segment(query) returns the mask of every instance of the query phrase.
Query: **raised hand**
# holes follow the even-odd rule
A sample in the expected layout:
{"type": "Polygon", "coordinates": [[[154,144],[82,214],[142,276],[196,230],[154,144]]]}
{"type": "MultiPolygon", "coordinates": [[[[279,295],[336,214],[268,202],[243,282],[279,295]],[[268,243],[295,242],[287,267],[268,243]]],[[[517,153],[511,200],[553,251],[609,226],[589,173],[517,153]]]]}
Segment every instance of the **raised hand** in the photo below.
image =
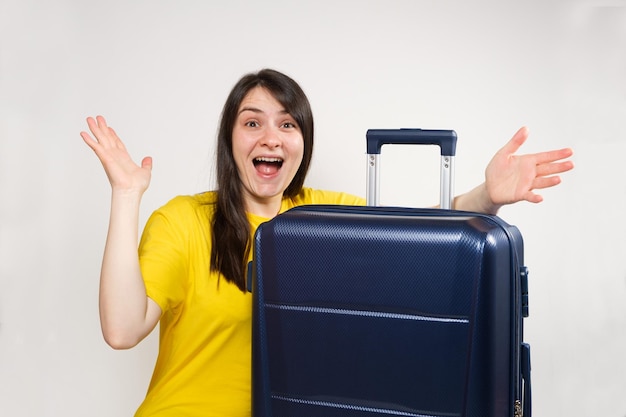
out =
{"type": "Polygon", "coordinates": [[[522,127],[503,148],[498,151],[487,166],[485,174],[486,179],[485,183],[487,194],[493,206],[497,207],[522,201],[537,203],[543,200],[542,196],[534,193],[533,190],[549,188],[560,183],[561,179],[557,174],[571,170],[574,166],[572,161],[563,161],[572,155],[573,151],[568,148],[537,153],[533,154],[515,155],[515,153],[528,138],[528,131],[527,127],[522,127]]]}
{"type": "Polygon", "coordinates": [[[144,158],[140,166],[133,162],[124,145],[113,129],[107,126],[105,119],[101,116],[87,118],[87,123],[93,136],[84,131],[79,134],[88,146],[94,151],[104,167],[112,187],[110,220],[100,277],[99,305],[102,331],[105,339],[112,347],[122,349],[134,346],[148,334],[157,325],[161,312],[160,307],[147,296],[138,259],[137,245],[139,208],[142,195],[150,184],[152,161],[150,157],[144,158]]]}
{"type": "Polygon", "coordinates": [[[88,133],[84,131],[79,133],[85,142],[95,153],[101,162],[104,168],[113,190],[118,191],[136,192],[142,194],[148,187],[150,182],[152,165],[152,157],[145,157],[142,161],[140,166],[133,162],[123,143],[112,128],[108,126],[103,116],[97,116],[95,119],[91,117],[87,117],[87,123],[93,137],[88,133]]]}

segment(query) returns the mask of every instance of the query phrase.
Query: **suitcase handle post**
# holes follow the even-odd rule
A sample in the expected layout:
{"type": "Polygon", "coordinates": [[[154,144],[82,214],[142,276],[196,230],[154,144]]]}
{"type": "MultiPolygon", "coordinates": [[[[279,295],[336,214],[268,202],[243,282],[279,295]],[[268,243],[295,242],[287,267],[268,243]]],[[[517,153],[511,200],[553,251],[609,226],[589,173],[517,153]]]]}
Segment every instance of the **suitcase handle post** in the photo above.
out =
{"type": "Polygon", "coordinates": [[[440,183],[440,206],[444,209],[451,209],[453,194],[453,163],[456,150],[457,135],[455,131],[451,130],[400,129],[371,129],[366,132],[368,168],[366,201],[368,206],[379,206],[380,174],[379,170],[381,149],[383,144],[406,144],[439,145],[441,158],[440,183]]]}

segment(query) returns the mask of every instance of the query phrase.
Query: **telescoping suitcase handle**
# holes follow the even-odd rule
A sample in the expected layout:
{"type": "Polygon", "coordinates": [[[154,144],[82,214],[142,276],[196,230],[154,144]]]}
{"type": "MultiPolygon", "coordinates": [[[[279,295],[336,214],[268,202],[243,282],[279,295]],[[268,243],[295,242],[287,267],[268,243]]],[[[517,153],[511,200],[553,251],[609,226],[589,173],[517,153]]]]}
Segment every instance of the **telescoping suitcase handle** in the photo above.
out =
{"type": "Polygon", "coordinates": [[[370,206],[379,206],[380,172],[379,168],[381,148],[383,144],[408,144],[439,145],[441,153],[440,186],[440,206],[444,209],[451,209],[453,194],[454,158],[456,151],[457,136],[455,131],[451,130],[398,129],[370,129],[366,133],[368,166],[366,202],[370,206]]]}

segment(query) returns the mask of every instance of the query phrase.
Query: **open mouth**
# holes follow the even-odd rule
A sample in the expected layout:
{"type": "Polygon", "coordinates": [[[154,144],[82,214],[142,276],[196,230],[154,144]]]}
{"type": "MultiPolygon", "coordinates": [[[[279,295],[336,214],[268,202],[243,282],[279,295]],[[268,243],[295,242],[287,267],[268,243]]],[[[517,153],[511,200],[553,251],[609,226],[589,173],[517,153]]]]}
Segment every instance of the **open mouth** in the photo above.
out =
{"type": "Polygon", "coordinates": [[[258,157],[253,160],[253,163],[258,172],[267,175],[275,173],[282,167],[283,163],[283,159],[279,158],[269,157],[258,157]]]}

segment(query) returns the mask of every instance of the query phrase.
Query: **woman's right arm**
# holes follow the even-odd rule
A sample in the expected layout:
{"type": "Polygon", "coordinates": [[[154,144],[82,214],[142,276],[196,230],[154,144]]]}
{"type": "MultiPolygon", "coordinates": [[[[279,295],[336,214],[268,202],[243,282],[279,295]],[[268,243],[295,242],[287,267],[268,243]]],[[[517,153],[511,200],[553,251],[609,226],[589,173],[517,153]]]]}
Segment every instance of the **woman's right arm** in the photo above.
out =
{"type": "Polygon", "coordinates": [[[161,308],[146,295],[146,290],[140,270],[137,250],[139,211],[142,195],[149,186],[151,175],[152,161],[150,157],[144,158],[140,167],[132,161],[124,145],[112,128],[108,127],[102,115],[95,118],[88,117],[87,122],[93,137],[86,132],[81,132],[81,136],[85,142],[96,154],[104,168],[112,188],[110,219],[101,272],[99,296],[101,325],[104,338],[109,345],[116,349],[125,349],[135,346],[153,330],[161,315],[161,308]]]}

